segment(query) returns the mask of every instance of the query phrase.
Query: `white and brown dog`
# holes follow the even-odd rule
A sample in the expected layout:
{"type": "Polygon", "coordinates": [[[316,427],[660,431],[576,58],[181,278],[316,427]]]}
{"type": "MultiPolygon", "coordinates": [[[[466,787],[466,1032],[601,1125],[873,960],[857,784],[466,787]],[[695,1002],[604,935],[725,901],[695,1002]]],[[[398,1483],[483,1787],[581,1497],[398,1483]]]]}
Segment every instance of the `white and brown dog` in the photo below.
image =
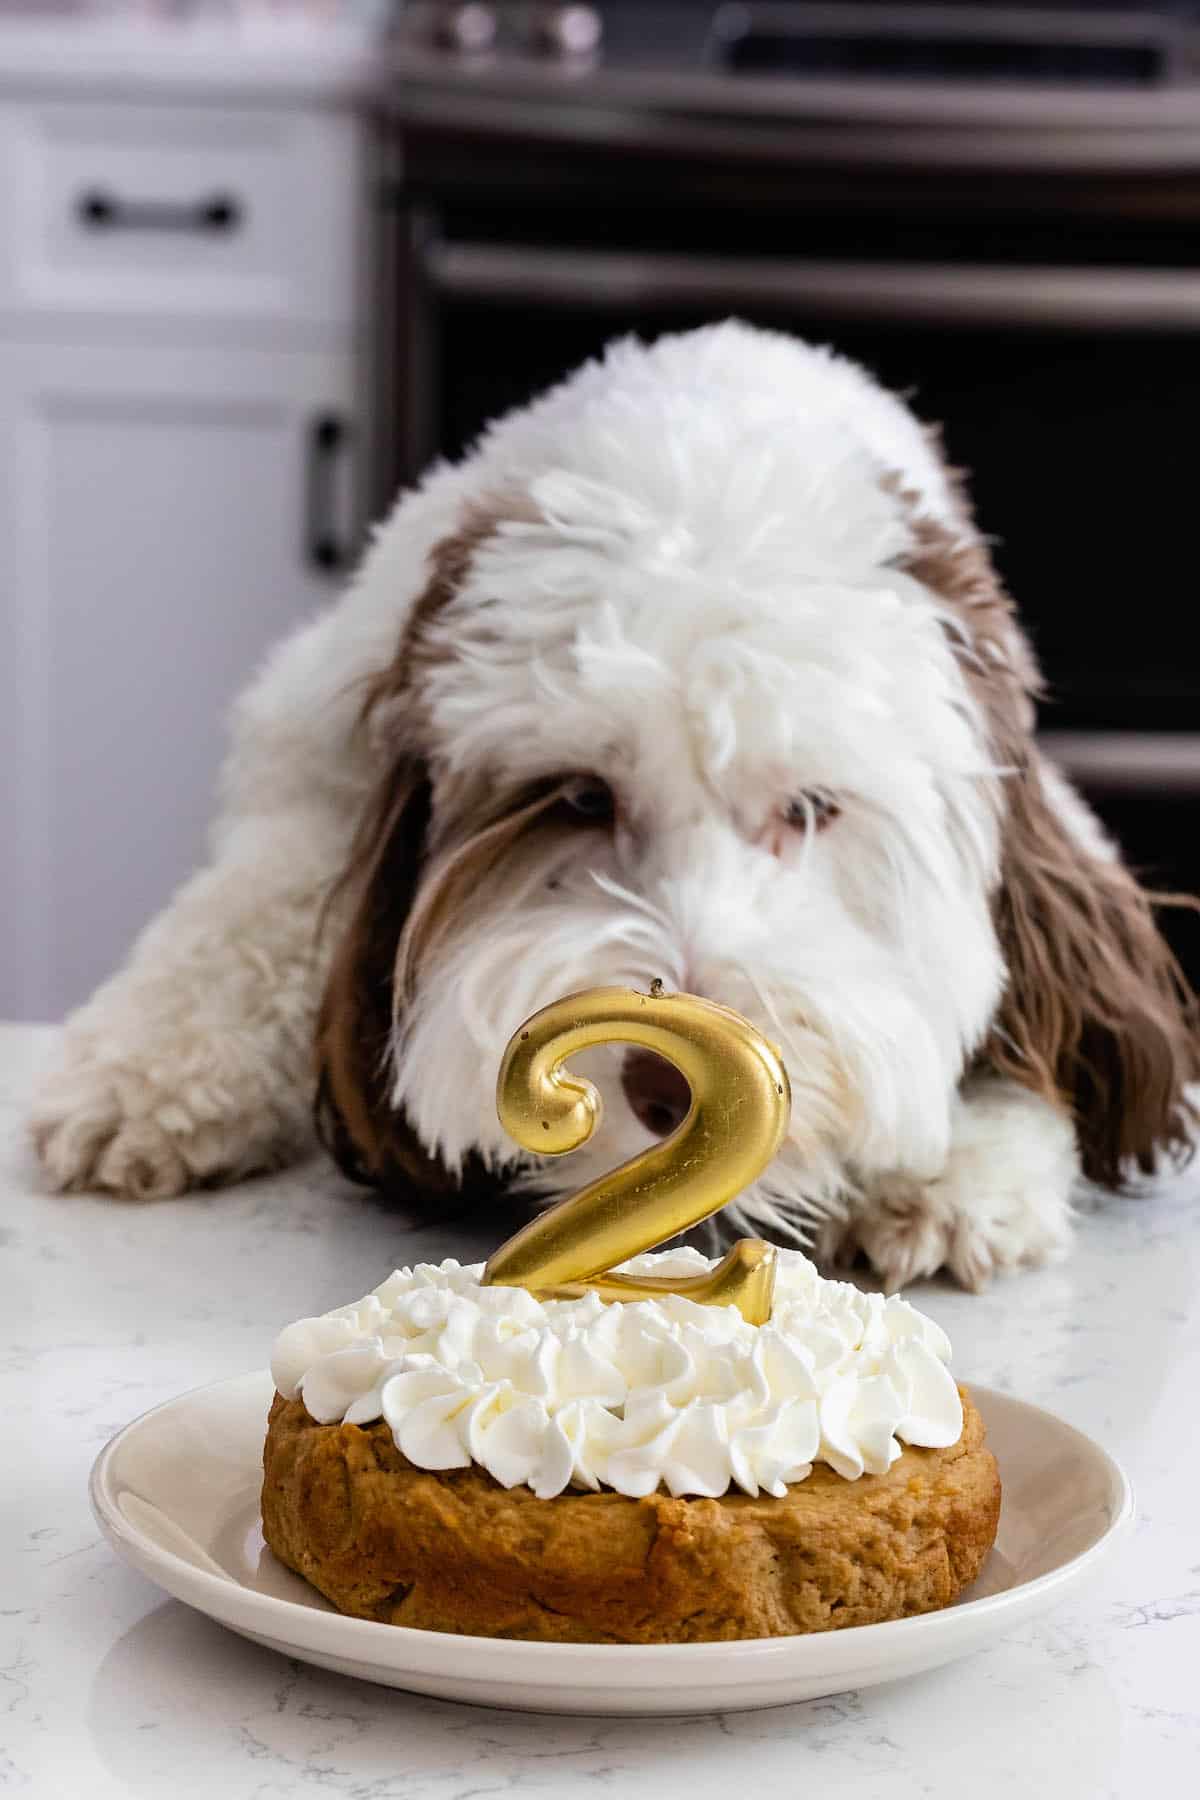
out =
{"type": "Polygon", "coordinates": [[[735,1226],[796,1235],[828,1257],[861,1249],[891,1285],[946,1265],[968,1286],[1064,1249],[1078,1173],[1112,1188],[1188,1145],[1192,1117],[1182,1089],[1200,1065],[1194,1003],[1154,926],[1150,904],[1078,798],[1032,743],[1036,668],[960,492],[926,429],[855,366],[796,340],[729,323],[646,345],[627,341],[488,433],[460,467],[439,467],[387,520],[345,598],[282,645],[240,704],[211,861],[142,935],[128,964],[68,1023],[64,1061],[39,1092],[32,1129],[53,1182],[148,1199],[287,1161],[311,1143],[313,1111],[343,1165],[379,1184],[439,1191],[498,1176],[552,1197],[639,1150],[680,1120],[688,1094],[669,1066],[617,1047],[590,1055],[607,1118],[593,1145],[557,1165],[516,1154],[495,1116],[494,1075],[509,1033],[532,1010],[574,988],[663,981],[731,1004],[781,1044],[794,1086],[794,1115],[784,1153],[736,1209],[735,1226]]]}

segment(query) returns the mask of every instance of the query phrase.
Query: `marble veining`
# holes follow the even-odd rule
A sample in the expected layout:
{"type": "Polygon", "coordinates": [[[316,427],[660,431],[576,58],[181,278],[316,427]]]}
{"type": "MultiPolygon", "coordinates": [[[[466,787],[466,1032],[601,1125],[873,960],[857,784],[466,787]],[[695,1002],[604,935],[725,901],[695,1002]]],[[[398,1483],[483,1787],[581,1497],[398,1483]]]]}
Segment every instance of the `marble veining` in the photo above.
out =
{"type": "Polygon", "coordinates": [[[718,1800],[749,1790],[911,1800],[1051,1796],[1064,1800],[1192,1794],[1200,1764],[1200,1532],[1196,1524],[1200,1463],[1195,1397],[1200,1388],[1200,1210],[1194,1173],[1139,1201],[1106,1202],[1083,1214],[1070,1261],[970,1297],[941,1282],[919,1283],[910,1296],[950,1332],[957,1371],[1052,1408],[1115,1450],[1132,1474],[1141,1509],[1137,1529],[1081,1598],[957,1665],[887,1686],[775,1710],[675,1720],[577,1720],[467,1708],[355,1682],[261,1650],[168,1598],[117,1561],[100,1540],[85,1498],[88,1468],[102,1442],[135,1414],[183,1389],[265,1364],[276,1325],[362,1294],[399,1262],[484,1256],[513,1223],[479,1216],[418,1226],[381,1208],[319,1164],[214,1194],[144,1207],[42,1193],[20,1130],[29,1076],[54,1043],[51,1031],[0,1028],[0,1402],[6,1427],[0,1610],[0,1792],[80,1800],[270,1800],[309,1795],[362,1800],[470,1800],[494,1794],[577,1800],[592,1795],[718,1800]]]}

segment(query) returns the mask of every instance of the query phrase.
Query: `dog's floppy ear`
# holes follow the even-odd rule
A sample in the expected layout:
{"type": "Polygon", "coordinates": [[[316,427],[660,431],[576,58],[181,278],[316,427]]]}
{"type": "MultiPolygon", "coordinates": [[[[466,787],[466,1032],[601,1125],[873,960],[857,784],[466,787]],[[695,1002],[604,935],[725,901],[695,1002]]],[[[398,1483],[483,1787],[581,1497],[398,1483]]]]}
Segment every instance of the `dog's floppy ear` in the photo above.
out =
{"type": "Polygon", "coordinates": [[[1105,1187],[1121,1189],[1135,1169],[1150,1173],[1158,1151],[1183,1159],[1190,1153],[1195,1114],[1184,1085],[1200,1076],[1200,1040],[1195,999],[1155,922],[1151,898],[1115,856],[1094,853],[1071,828],[1044,781],[1041,761],[1033,752],[1008,785],[1001,886],[996,901],[996,927],[1009,972],[1008,986],[984,1054],[1000,1071],[1065,1103],[1075,1117],[1084,1175],[1105,1187]]]}
{"type": "Polygon", "coordinates": [[[402,757],[389,771],[364,815],[342,886],[354,908],[333,958],[318,1022],[316,1120],[318,1136],[345,1174],[358,1181],[381,1188],[407,1184],[419,1191],[443,1191],[455,1185],[447,1171],[425,1153],[407,1121],[390,1107],[388,1053],[393,1012],[393,976],[397,943],[417,890],[429,817],[429,783],[420,761],[402,757]]]}
{"type": "Polygon", "coordinates": [[[384,780],[363,819],[344,882],[355,896],[352,914],[333,960],[318,1025],[316,1122],[319,1138],[346,1174],[365,1184],[431,1196],[498,1186],[498,1180],[477,1159],[454,1175],[425,1150],[403,1114],[392,1106],[390,1050],[422,960],[435,950],[462,907],[478,897],[495,865],[521,838],[551,817],[563,794],[564,777],[551,777],[504,796],[482,792],[439,840],[430,831],[431,797],[428,775],[419,759],[399,758],[384,780]]]}
{"type": "Polygon", "coordinates": [[[381,771],[360,822],[345,870],[331,897],[325,924],[336,914],[345,918],[328,977],[317,1028],[316,1128],[322,1143],[350,1178],[415,1199],[459,1193],[469,1200],[499,1184],[477,1157],[453,1173],[425,1149],[405,1116],[393,1106],[391,1054],[395,1025],[420,958],[434,946],[466,897],[476,892],[497,859],[558,798],[562,782],[549,781],[519,794],[495,795],[485,780],[474,794],[460,792],[436,842],[431,831],[431,782],[419,745],[425,735],[420,687],[431,662],[446,652],[429,642],[428,630],[459,591],[478,550],[505,520],[535,518],[530,502],[515,494],[469,507],[458,531],[437,543],[429,557],[428,582],[412,606],[393,660],[368,687],[359,725],[379,746],[381,771]]]}
{"type": "MultiPolygon", "coordinates": [[[[438,1162],[427,1154],[404,1116],[390,1107],[388,1054],[394,1009],[394,970],[398,944],[418,891],[430,818],[430,785],[424,763],[408,741],[383,753],[381,771],[358,826],[347,863],[326,907],[322,928],[328,930],[334,915],[350,908],[330,969],[317,1025],[315,1123],[319,1139],[346,1175],[365,1184],[437,1194],[462,1185],[438,1162]]],[[[414,686],[424,630],[458,591],[475,553],[512,507],[479,503],[468,510],[458,531],[436,543],[429,557],[427,583],[411,607],[393,659],[367,686],[358,729],[376,739],[396,736],[398,717],[416,714],[414,686]]]]}
{"type": "Polygon", "coordinates": [[[919,515],[909,496],[915,547],[905,566],[945,603],[967,683],[983,711],[995,760],[1004,769],[1001,872],[994,904],[995,925],[1008,970],[1008,983],[980,1060],[1069,1110],[1075,1119],[1084,1174],[1101,1185],[1119,1190],[1135,1170],[1152,1171],[1157,1151],[1183,1158],[1190,1154],[1196,1115],[1184,1085],[1200,1076],[1200,1019],[1195,998],[1154,920],[1154,904],[1179,903],[1179,896],[1150,896],[1109,847],[1083,805],[1044,764],[1033,741],[1034,703],[1040,687],[1038,671],[959,488],[960,530],[919,515]]]}

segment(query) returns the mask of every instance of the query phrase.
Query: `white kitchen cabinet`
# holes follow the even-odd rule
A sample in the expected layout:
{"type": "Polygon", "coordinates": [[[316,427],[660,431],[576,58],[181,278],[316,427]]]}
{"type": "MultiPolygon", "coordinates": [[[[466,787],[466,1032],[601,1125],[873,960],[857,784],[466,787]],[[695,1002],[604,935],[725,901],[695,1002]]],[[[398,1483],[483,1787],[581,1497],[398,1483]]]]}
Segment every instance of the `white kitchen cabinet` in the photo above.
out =
{"type": "Polygon", "coordinates": [[[57,1017],[115,967],[141,926],[201,856],[229,705],[269,645],[329,595],[353,536],[355,359],[348,352],[183,350],[33,346],[0,342],[0,712],[7,807],[0,872],[0,1014],[57,1017]]]}
{"type": "Polygon", "coordinates": [[[43,324],[86,317],[91,332],[117,333],[125,321],[144,339],[199,329],[212,338],[269,341],[280,328],[310,337],[354,327],[357,208],[353,203],[362,155],[362,130],[355,117],[276,107],[95,103],[38,96],[0,109],[0,311],[43,324]]]}
{"type": "Polygon", "coordinates": [[[232,702],[271,645],[332,595],[360,540],[370,426],[364,415],[369,138],[365,58],[348,58],[344,45],[282,60],[268,42],[200,52],[167,32],[109,42],[45,33],[14,60],[0,19],[0,1017],[56,1019],[78,1004],[120,963],[139,930],[202,858],[232,702]]]}

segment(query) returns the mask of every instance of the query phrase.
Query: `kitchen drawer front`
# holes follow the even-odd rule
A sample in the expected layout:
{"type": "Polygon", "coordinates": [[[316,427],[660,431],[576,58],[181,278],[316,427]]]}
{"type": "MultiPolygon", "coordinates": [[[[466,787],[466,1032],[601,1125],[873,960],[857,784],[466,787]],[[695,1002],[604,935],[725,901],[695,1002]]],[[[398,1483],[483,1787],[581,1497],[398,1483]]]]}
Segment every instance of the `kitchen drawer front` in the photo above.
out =
{"type": "Polygon", "coordinates": [[[0,316],[130,321],[138,325],[249,323],[268,328],[351,328],[361,253],[363,168],[359,125],[350,115],[267,109],[45,102],[0,107],[0,316]]]}

